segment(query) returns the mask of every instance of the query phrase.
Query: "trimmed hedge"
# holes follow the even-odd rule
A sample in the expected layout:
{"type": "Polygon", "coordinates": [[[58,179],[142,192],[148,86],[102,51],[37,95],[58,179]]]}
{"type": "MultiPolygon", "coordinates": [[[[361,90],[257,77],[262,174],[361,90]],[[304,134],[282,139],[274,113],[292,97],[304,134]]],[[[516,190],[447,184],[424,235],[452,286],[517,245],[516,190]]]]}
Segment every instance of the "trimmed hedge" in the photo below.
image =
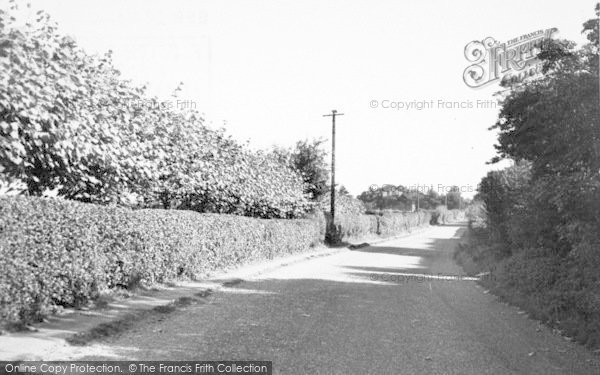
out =
{"type": "Polygon", "coordinates": [[[96,298],[100,292],[120,287],[125,288],[138,283],[162,282],[180,277],[193,279],[208,272],[257,259],[270,259],[279,254],[300,252],[320,242],[323,237],[323,219],[269,220],[222,214],[202,214],[191,211],[167,210],[132,210],[127,208],[96,205],[64,200],[27,197],[0,197],[0,314],[0,321],[30,321],[55,310],[57,306],[77,306],[96,298]]]}
{"type": "Polygon", "coordinates": [[[336,215],[335,223],[338,228],[339,235],[341,240],[353,238],[365,238],[376,234],[378,225],[377,222],[377,218],[373,215],[350,215],[343,214],[339,215],[336,215]]]}
{"type": "Polygon", "coordinates": [[[388,214],[384,214],[378,217],[379,226],[378,231],[378,235],[385,237],[388,237],[410,232],[414,228],[429,225],[431,218],[431,214],[426,211],[420,211],[416,212],[400,213],[388,214]]]}
{"type": "Polygon", "coordinates": [[[431,213],[424,211],[417,212],[387,213],[380,215],[336,215],[336,224],[340,233],[340,240],[374,237],[390,237],[410,232],[412,229],[430,224],[431,218],[431,213]]]}

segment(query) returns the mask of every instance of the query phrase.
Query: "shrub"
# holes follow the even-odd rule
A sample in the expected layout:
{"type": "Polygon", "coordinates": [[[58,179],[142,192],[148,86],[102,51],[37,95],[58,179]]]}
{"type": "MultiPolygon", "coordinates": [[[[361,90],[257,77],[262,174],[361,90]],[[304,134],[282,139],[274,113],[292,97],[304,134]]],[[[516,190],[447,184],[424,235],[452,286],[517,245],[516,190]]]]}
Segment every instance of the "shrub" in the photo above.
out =
{"type": "Polygon", "coordinates": [[[191,211],[148,209],[136,210],[120,207],[95,205],[66,200],[31,197],[0,197],[0,280],[0,319],[11,321],[22,320],[27,321],[54,310],[58,306],[76,306],[90,301],[103,291],[116,288],[125,288],[138,282],[147,283],[159,282],[179,278],[195,278],[209,272],[257,259],[270,259],[279,254],[301,252],[322,240],[322,221],[311,219],[283,220],[279,219],[267,220],[232,215],[202,214],[191,211]]]}

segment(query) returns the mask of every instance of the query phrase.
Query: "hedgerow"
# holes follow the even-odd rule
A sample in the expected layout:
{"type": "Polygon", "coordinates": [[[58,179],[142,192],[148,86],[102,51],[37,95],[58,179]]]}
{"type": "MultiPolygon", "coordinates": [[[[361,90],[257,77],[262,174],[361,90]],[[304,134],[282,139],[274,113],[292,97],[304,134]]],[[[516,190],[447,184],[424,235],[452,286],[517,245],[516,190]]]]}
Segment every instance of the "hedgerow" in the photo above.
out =
{"type": "Polygon", "coordinates": [[[355,215],[345,214],[337,215],[335,220],[339,238],[340,240],[344,240],[375,237],[389,237],[407,233],[416,228],[430,224],[431,214],[425,211],[418,212],[396,213],[387,213],[379,215],[363,214],[355,215]]]}
{"type": "Polygon", "coordinates": [[[66,200],[31,197],[0,197],[0,315],[0,319],[7,321],[28,321],[53,311],[59,306],[77,306],[94,299],[102,292],[117,288],[127,288],[133,284],[162,282],[179,278],[193,279],[215,270],[225,268],[256,259],[269,259],[280,254],[304,251],[323,239],[323,220],[307,219],[286,220],[278,219],[266,220],[233,215],[203,214],[191,211],[150,209],[135,210],[113,206],[102,206],[66,200]]]}
{"type": "Polygon", "coordinates": [[[378,226],[377,217],[373,215],[360,215],[338,214],[335,219],[339,234],[340,240],[367,238],[376,235],[378,226]]]}
{"type": "Polygon", "coordinates": [[[378,233],[380,236],[387,237],[409,232],[414,228],[416,228],[430,224],[431,218],[431,214],[426,211],[418,211],[416,212],[385,214],[377,216],[378,224],[378,233]]]}

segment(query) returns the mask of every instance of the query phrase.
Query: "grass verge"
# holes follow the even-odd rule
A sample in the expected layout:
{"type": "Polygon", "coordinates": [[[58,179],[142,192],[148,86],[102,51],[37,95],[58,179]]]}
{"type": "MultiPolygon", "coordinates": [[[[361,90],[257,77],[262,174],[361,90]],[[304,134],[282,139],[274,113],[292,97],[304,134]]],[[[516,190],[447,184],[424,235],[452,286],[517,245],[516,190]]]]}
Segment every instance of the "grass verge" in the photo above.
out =
{"type": "Polygon", "coordinates": [[[518,307],[528,313],[530,317],[541,321],[558,331],[569,339],[575,340],[597,352],[600,347],[600,286],[599,281],[600,257],[597,250],[582,258],[581,253],[560,256],[548,250],[538,248],[507,251],[505,245],[491,242],[485,228],[469,228],[453,255],[457,263],[462,266],[465,272],[471,276],[480,275],[480,284],[502,300],[518,307]]]}

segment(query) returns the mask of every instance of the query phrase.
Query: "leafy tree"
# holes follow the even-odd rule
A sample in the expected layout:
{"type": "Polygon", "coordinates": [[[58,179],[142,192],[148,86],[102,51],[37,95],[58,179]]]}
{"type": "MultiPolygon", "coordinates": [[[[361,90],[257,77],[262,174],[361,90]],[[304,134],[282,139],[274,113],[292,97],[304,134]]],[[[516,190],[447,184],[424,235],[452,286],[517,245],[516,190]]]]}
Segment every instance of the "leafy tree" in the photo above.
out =
{"type": "MultiPolygon", "coordinates": [[[[144,181],[149,172],[144,155],[144,144],[136,136],[143,134],[148,114],[134,113],[127,108],[127,102],[139,100],[142,89],[128,86],[126,82],[118,79],[119,73],[110,64],[110,53],[102,57],[89,56],[82,52],[70,38],[57,34],[47,15],[40,13],[36,25],[16,26],[14,17],[0,10],[0,133],[0,157],[2,170],[9,179],[19,179],[26,183],[30,194],[40,194],[46,189],[61,188],[61,195],[82,200],[119,200],[120,192],[129,181],[144,181]],[[128,150],[126,157],[121,157],[124,149],[128,150]]],[[[16,10],[17,5],[13,3],[11,10],[16,10]]],[[[132,185],[134,189],[144,187],[132,185]]]]}
{"type": "MultiPolygon", "coordinates": [[[[489,174],[480,193],[485,197],[488,212],[505,212],[504,217],[489,218],[500,231],[507,234],[508,228],[501,228],[509,222],[508,214],[510,209],[495,207],[496,203],[522,209],[521,213],[537,223],[530,228],[536,237],[533,242],[554,248],[561,253],[567,253],[569,248],[584,240],[594,241],[600,222],[597,214],[600,210],[600,125],[600,107],[598,65],[598,20],[590,20],[584,23],[584,31],[590,43],[578,49],[570,41],[553,41],[544,46],[538,57],[544,62],[544,76],[518,84],[504,83],[512,90],[504,99],[498,122],[491,128],[499,130],[497,149],[499,156],[492,161],[507,158],[530,163],[530,183],[523,193],[526,200],[515,200],[514,195],[504,191],[506,184],[489,185],[493,179],[489,174]],[[539,217],[544,217],[544,223],[535,220],[539,217]]],[[[600,10],[600,5],[596,5],[596,15],[600,10]]]]}
{"type": "Polygon", "coordinates": [[[427,209],[434,209],[444,203],[444,197],[439,195],[434,189],[429,189],[427,193],[421,198],[423,202],[421,207],[427,209]]]}
{"type": "Polygon", "coordinates": [[[340,196],[350,196],[350,194],[346,187],[344,185],[340,185],[338,189],[337,194],[340,196]]]}
{"type": "Polygon", "coordinates": [[[370,190],[362,192],[357,198],[362,201],[369,210],[390,210],[411,211],[413,202],[416,206],[416,194],[415,192],[400,185],[397,186],[393,185],[385,184],[375,190],[370,190]]]}
{"type": "Polygon", "coordinates": [[[88,56],[72,39],[60,35],[46,13],[39,12],[35,22],[20,26],[13,15],[18,7],[13,1],[9,11],[0,10],[0,172],[6,181],[23,181],[30,195],[41,195],[51,189],[64,198],[99,203],[114,203],[145,207],[163,207],[264,217],[295,217],[310,209],[301,176],[271,153],[254,152],[234,141],[222,131],[208,128],[197,111],[177,111],[170,102],[147,96],[145,87],[139,87],[124,79],[113,65],[110,52],[103,56],[88,56]]]}
{"type": "MultiPolygon", "coordinates": [[[[582,33],[586,34],[586,36],[590,43],[598,48],[600,36],[599,32],[600,32],[597,18],[595,19],[591,19],[587,21],[583,25],[583,29],[582,33]]],[[[600,17],[600,3],[597,3],[595,9],[596,17],[600,17]]]]}
{"type": "Polygon", "coordinates": [[[312,200],[317,201],[329,191],[329,166],[327,160],[328,153],[321,147],[325,141],[321,139],[313,139],[312,141],[306,140],[298,141],[292,149],[287,149],[277,148],[273,151],[278,155],[278,158],[287,164],[301,175],[305,184],[305,192],[312,200]]]}
{"type": "Polygon", "coordinates": [[[463,199],[461,196],[461,192],[459,187],[457,186],[452,186],[447,194],[447,203],[448,209],[458,209],[462,207],[463,205],[463,199]]]}

